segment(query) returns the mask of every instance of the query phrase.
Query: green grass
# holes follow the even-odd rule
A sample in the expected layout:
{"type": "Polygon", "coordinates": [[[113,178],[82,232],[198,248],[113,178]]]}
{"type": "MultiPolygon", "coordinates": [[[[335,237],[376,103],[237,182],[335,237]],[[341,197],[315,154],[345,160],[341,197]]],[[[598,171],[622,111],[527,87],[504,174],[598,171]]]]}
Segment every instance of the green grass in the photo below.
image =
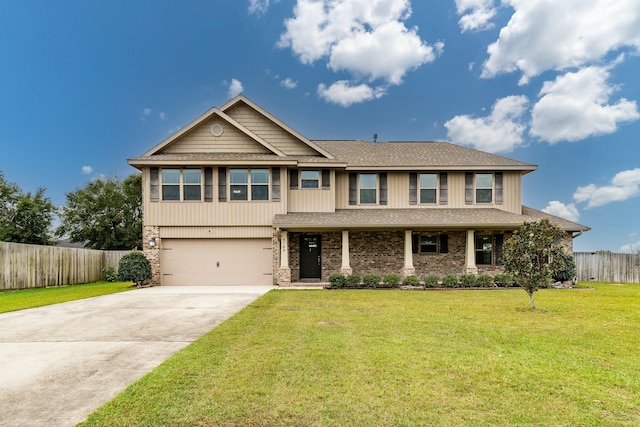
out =
{"type": "Polygon", "coordinates": [[[127,291],[133,282],[97,282],[96,283],[44,288],[4,291],[0,292],[0,313],[14,311],[81,299],[102,295],[120,292],[127,291]]]}
{"type": "Polygon", "coordinates": [[[378,426],[456,425],[619,426],[640,425],[640,373],[638,362],[640,335],[640,285],[594,284],[595,290],[543,290],[536,293],[537,311],[529,310],[529,299],[523,290],[477,291],[272,291],[177,354],[92,414],[83,426],[378,426]]]}

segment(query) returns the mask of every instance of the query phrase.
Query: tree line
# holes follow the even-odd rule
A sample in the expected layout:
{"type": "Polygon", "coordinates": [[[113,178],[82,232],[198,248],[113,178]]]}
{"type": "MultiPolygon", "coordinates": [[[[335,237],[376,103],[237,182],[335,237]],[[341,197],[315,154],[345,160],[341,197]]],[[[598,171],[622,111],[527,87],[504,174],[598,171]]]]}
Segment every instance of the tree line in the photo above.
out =
{"type": "Polygon", "coordinates": [[[116,177],[98,179],[90,182],[86,186],[66,194],[66,205],[58,209],[45,194],[46,189],[40,186],[35,193],[22,191],[18,185],[5,179],[4,175],[0,170],[0,241],[45,245],[56,245],[59,238],[68,237],[72,243],[82,243],[86,248],[106,250],[126,250],[142,247],[142,199],[141,176],[138,172],[123,179],[116,177]],[[53,227],[55,216],[61,218],[58,227],[53,227]]]}

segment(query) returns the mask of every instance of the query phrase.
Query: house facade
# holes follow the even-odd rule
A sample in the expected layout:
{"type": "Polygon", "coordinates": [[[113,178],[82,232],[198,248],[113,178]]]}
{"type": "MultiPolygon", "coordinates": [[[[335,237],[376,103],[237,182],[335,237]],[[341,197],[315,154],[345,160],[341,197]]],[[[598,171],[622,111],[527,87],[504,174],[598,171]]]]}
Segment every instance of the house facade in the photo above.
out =
{"type": "Polygon", "coordinates": [[[566,230],[563,245],[571,251],[573,239],[589,228],[522,205],[522,176],[537,169],[535,165],[444,142],[387,142],[310,140],[241,94],[219,108],[212,108],[173,135],[129,163],[143,172],[143,238],[145,254],[152,263],[154,285],[213,285],[268,284],[288,285],[297,282],[326,282],[332,273],[376,274],[427,275],[495,274],[503,271],[499,261],[504,241],[523,223],[546,218],[566,230]]]}

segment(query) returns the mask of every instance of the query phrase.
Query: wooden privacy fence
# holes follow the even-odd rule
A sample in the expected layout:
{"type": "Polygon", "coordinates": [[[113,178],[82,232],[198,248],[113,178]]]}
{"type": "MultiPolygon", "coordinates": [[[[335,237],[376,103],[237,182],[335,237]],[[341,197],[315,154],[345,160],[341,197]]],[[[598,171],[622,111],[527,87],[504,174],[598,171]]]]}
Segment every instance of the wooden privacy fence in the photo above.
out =
{"type": "Polygon", "coordinates": [[[106,251],[49,246],[45,246],[0,242],[0,290],[34,288],[95,282],[104,279],[103,269],[107,267],[117,268],[120,257],[129,251],[106,251]]]}
{"type": "Polygon", "coordinates": [[[635,254],[614,253],[603,251],[597,252],[578,252],[574,253],[577,270],[577,276],[579,280],[584,281],[619,282],[636,283],[640,283],[640,255],[635,254]]]}

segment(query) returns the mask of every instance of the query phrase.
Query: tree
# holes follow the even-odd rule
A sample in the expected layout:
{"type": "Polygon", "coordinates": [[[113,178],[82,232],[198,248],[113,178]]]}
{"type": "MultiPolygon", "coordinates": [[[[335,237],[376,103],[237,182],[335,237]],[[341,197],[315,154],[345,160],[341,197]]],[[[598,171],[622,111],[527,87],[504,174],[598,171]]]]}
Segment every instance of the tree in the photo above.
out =
{"type": "Polygon", "coordinates": [[[55,232],[59,236],[68,236],[72,242],[83,242],[87,248],[107,250],[123,250],[137,248],[141,248],[142,238],[142,179],[140,174],[133,174],[123,180],[116,177],[107,179],[98,179],[87,184],[84,188],[66,194],[67,205],[62,208],[62,222],[55,232]]]}
{"type": "Polygon", "coordinates": [[[564,231],[559,227],[550,223],[546,218],[537,222],[525,223],[504,243],[502,260],[505,267],[505,271],[514,275],[517,284],[525,290],[530,297],[531,308],[535,309],[534,294],[541,286],[545,286],[551,282],[552,272],[561,269],[565,259],[563,255],[564,249],[555,242],[563,237],[564,231]]]}
{"type": "Polygon", "coordinates": [[[133,251],[121,257],[118,268],[118,281],[132,281],[139,287],[143,285],[145,281],[152,278],[151,266],[149,261],[142,252],[137,251],[133,251]]]}
{"type": "Polygon", "coordinates": [[[0,241],[33,244],[48,245],[53,244],[51,233],[52,220],[57,210],[49,198],[45,197],[45,188],[39,188],[33,196],[30,192],[22,193],[17,185],[6,181],[0,171],[0,241]]]}

